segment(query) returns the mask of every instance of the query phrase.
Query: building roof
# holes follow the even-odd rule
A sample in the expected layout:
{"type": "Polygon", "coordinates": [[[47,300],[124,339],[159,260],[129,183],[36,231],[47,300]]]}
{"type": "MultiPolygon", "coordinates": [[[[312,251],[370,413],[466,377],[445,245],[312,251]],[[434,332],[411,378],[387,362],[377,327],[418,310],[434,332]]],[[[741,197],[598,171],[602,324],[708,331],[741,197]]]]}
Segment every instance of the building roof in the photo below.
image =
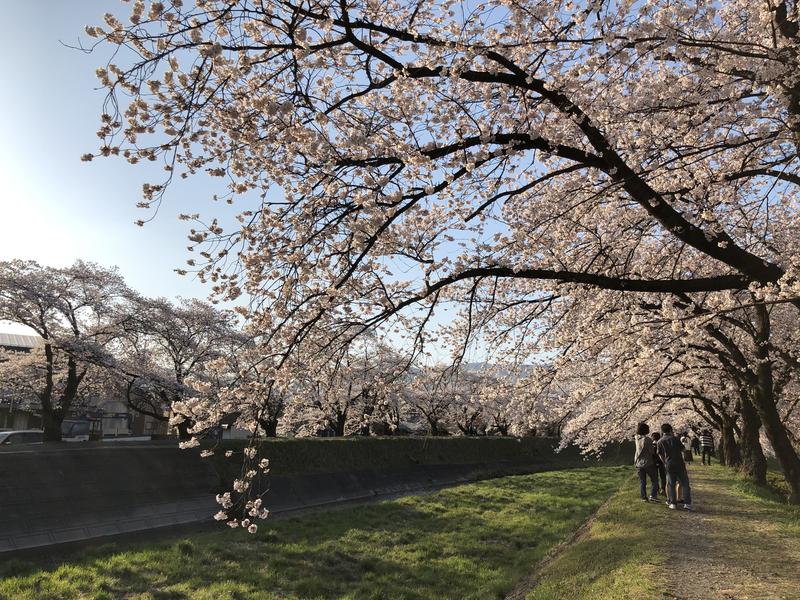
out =
{"type": "Polygon", "coordinates": [[[31,349],[42,345],[42,338],[35,335],[29,335],[6,333],[0,332],[0,347],[26,349],[31,349]]]}

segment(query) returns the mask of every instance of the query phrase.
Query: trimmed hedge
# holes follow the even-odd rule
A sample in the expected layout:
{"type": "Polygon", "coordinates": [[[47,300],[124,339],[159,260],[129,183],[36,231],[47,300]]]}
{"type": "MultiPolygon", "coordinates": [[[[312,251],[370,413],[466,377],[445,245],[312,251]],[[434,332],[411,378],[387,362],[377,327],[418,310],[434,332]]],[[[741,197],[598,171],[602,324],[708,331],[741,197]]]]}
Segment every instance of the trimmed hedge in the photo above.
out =
{"type": "MultiPolygon", "coordinates": [[[[344,438],[321,438],[269,439],[261,444],[259,456],[269,458],[273,475],[288,475],[300,473],[330,473],[369,470],[382,471],[424,465],[465,464],[510,467],[534,466],[538,467],[559,468],[597,463],[597,459],[586,459],[573,446],[556,453],[557,440],[553,438],[534,437],[528,438],[496,437],[348,437],[344,438]]],[[[245,444],[241,441],[226,440],[217,444],[214,460],[218,468],[223,472],[241,465],[241,451],[245,444]],[[234,450],[234,455],[228,459],[224,458],[224,450],[234,450]]],[[[621,446],[613,448],[605,455],[603,462],[617,464],[631,462],[621,446]]]]}

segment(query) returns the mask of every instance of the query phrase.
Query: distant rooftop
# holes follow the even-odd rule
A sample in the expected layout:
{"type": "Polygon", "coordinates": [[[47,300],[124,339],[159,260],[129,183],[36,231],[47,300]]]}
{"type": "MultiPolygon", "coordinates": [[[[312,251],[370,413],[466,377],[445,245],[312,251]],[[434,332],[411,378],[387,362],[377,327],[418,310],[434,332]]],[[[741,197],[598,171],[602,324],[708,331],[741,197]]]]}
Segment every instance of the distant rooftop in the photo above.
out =
{"type": "Polygon", "coordinates": [[[13,334],[0,332],[0,347],[26,349],[34,348],[42,344],[42,338],[38,336],[34,335],[13,334]]]}

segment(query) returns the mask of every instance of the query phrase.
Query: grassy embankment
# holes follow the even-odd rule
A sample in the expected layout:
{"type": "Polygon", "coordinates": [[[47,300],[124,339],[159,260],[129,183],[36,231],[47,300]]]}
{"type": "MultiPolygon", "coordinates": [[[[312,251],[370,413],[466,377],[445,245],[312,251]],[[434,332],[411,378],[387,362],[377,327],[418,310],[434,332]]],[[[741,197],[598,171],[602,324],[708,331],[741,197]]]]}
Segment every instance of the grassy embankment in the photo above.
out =
{"type": "Polygon", "coordinates": [[[630,468],[597,466],[587,468],[507,477],[468,484],[425,495],[266,523],[254,537],[240,531],[225,531],[196,535],[191,538],[145,545],[99,547],[61,565],[37,566],[16,562],[0,567],[0,598],[12,600],[60,598],[197,599],[357,598],[428,599],[457,598],[502,598],[548,551],[572,532],[630,477],[630,468]]]}

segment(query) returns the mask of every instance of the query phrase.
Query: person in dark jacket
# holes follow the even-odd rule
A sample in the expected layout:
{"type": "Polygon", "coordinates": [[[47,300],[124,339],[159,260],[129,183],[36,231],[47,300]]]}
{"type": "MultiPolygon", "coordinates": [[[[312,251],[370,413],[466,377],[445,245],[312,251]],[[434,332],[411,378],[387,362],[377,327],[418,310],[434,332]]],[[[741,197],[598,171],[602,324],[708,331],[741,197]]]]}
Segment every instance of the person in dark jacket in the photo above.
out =
{"type": "Polygon", "coordinates": [[[646,423],[639,423],[635,437],[635,445],[636,449],[634,459],[634,464],[636,468],[640,483],[640,491],[641,499],[645,501],[658,501],[658,489],[657,472],[655,464],[655,447],[652,440],[648,437],[649,427],[646,423]],[[651,482],[650,497],[647,496],[647,477],[649,477],[651,482]]]}
{"type": "MultiPolygon", "coordinates": [[[[659,492],[661,495],[666,497],[666,471],[664,463],[658,453],[657,451],[655,454],[655,460],[656,468],[659,478],[659,492]]],[[[653,432],[651,436],[655,446],[662,435],[658,432],[653,432]]]]}
{"type": "Polygon", "coordinates": [[[691,443],[693,454],[697,456],[701,456],[701,445],[700,438],[696,431],[692,431],[691,443]]]}
{"type": "Polygon", "coordinates": [[[683,509],[692,511],[691,500],[691,490],[686,465],[684,461],[684,446],[678,438],[674,436],[672,426],[668,423],[664,423],[661,427],[662,436],[657,445],[657,451],[665,465],[667,476],[667,487],[668,505],[670,509],[677,509],[676,484],[680,484],[683,496],[683,509]]]}

